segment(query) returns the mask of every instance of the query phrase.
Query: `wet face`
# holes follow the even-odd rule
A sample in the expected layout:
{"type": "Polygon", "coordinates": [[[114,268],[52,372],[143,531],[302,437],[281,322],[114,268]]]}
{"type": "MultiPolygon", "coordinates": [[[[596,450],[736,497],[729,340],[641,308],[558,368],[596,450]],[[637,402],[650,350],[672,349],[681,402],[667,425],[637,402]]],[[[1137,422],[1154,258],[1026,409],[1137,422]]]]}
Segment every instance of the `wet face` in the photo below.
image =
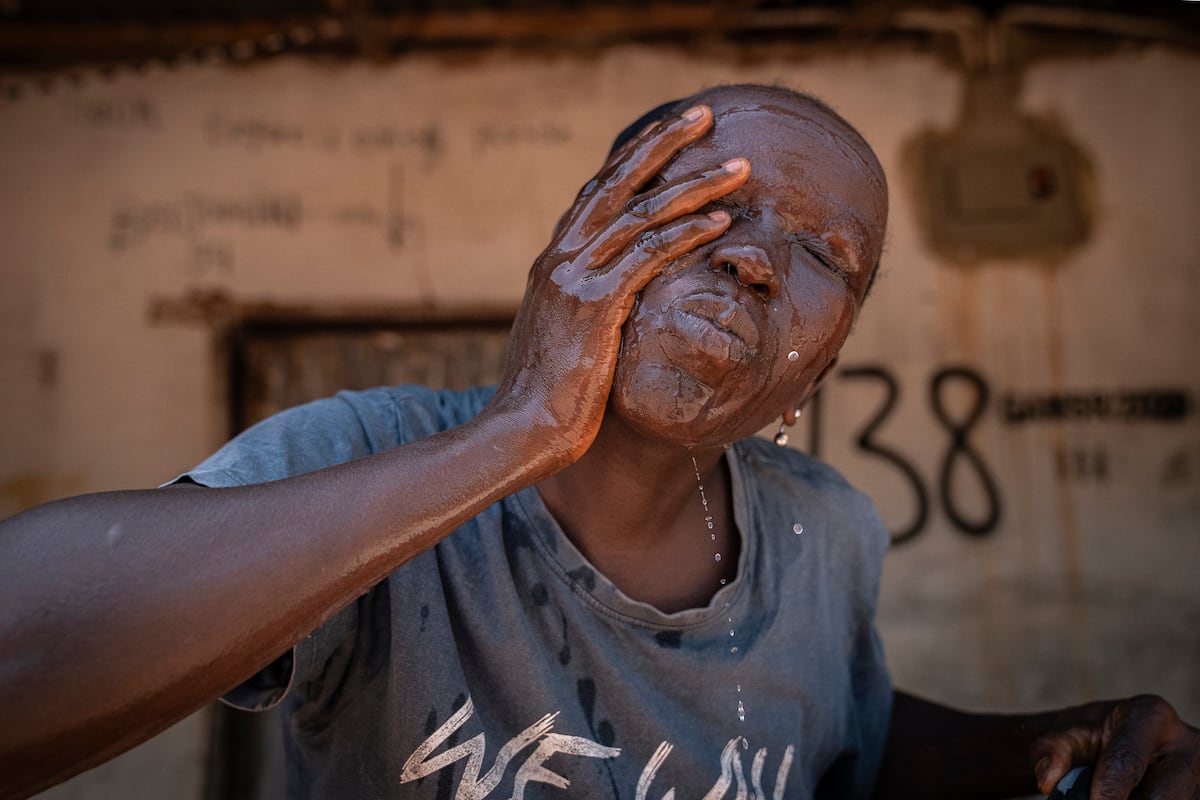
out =
{"type": "Polygon", "coordinates": [[[715,122],[710,134],[685,150],[663,170],[661,178],[672,179],[742,155],[751,163],[751,177],[742,187],[713,205],[729,211],[733,223],[722,237],[673,262],[645,287],[626,325],[611,398],[611,409],[642,433],[694,447],[727,443],[752,434],[806,400],[846,339],[863,300],[881,250],[887,210],[886,186],[872,154],[854,133],[821,108],[770,93],[720,90],[701,99],[713,107],[715,122]]]}

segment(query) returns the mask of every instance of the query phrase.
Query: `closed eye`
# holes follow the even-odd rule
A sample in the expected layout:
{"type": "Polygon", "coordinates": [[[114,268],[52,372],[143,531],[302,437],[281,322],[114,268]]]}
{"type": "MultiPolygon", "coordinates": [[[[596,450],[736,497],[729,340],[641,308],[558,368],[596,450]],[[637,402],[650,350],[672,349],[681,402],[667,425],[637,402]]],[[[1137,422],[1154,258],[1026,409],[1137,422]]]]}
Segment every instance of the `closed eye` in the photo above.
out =
{"type": "Polygon", "coordinates": [[[802,247],[807,253],[824,267],[837,275],[848,283],[853,273],[848,263],[831,249],[827,240],[811,234],[788,234],[789,241],[802,247]]]}

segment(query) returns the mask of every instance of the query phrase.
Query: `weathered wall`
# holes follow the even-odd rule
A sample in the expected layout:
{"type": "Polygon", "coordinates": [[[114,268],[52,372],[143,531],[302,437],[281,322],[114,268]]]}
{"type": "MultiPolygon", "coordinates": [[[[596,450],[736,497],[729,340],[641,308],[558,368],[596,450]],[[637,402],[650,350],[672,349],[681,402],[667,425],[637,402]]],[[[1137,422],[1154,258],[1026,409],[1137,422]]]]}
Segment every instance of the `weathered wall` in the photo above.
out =
{"type": "MultiPolygon", "coordinates": [[[[898,684],[973,707],[1033,707],[1138,691],[1157,691],[1174,698],[1193,721],[1200,719],[1200,595],[1193,576],[1200,561],[1200,426],[1194,413],[1166,422],[1135,402],[1152,390],[1200,394],[1198,288],[1200,164],[1192,139],[1200,126],[1200,57],[1160,50],[1043,62],[1027,71],[1018,96],[1022,109],[1051,119],[1088,156],[1094,229],[1083,247],[1053,262],[946,264],[921,240],[904,152],[919,132],[953,125],[965,83],[959,73],[929,57],[899,52],[796,58],[761,53],[752,61],[627,46],[584,59],[490,55],[454,62],[416,55],[386,66],[316,64],[287,58],[251,67],[194,66],[101,79],[0,104],[0,375],[0,515],[68,493],[154,485],[198,460],[222,441],[227,427],[224,373],[215,329],[182,313],[196,291],[246,306],[270,304],[315,310],[390,305],[454,317],[482,307],[516,307],[527,270],[557,216],[600,162],[615,129],[651,105],[717,81],[781,81],[826,97],[872,141],[891,179],[893,207],[884,271],[811,428],[804,422],[792,441],[812,445],[876,497],[889,527],[909,528],[924,503],[928,518],[890,557],[880,620],[898,684]],[[1100,419],[1016,422],[1003,413],[1008,401],[1073,393],[1110,396],[1109,416],[1100,419]],[[901,393],[865,447],[855,442],[881,409],[889,377],[901,393]],[[963,532],[995,511],[998,522],[985,537],[963,532]],[[997,486],[994,499],[980,492],[981,468],[997,486]],[[951,480],[943,490],[938,474],[949,457],[951,480]],[[984,388],[990,401],[971,422],[984,388]],[[953,371],[930,393],[937,372],[953,371]]],[[[151,763],[174,765],[158,794],[183,797],[199,782],[205,725],[194,717],[162,740],[53,792],[55,798],[125,796],[151,763]]]]}

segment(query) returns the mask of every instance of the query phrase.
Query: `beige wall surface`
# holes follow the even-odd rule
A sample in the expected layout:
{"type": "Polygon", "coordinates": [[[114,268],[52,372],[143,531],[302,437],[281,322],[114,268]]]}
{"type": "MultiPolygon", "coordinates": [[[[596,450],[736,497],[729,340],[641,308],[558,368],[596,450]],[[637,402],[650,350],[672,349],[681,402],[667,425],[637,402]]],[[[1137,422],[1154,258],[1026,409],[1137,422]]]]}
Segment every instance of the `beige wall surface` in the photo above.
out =
{"type": "MultiPolygon", "coordinates": [[[[1165,693],[1194,721],[1200,720],[1200,527],[1199,316],[1200,162],[1193,133],[1200,129],[1200,57],[1160,49],[1040,62],[1025,72],[1016,100],[1021,111],[1053,122],[1088,157],[1093,228],[1082,246],[1053,258],[948,264],[921,237],[907,144],[922,133],[955,125],[965,86],[962,74],[928,56],[898,51],[799,57],[761,52],[752,60],[628,46],[580,57],[491,54],[457,60],[415,55],[386,65],[326,64],[289,58],[243,67],[193,65],[100,77],[0,104],[0,443],[0,515],[69,493],[155,485],[194,463],[220,444],[229,426],[221,340],[195,298],[213,299],[209,309],[273,306],[318,312],[387,306],[450,318],[518,304],[526,271],[562,210],[602,160],[613,132],[651,105],[716,82],[782,82],[825,97],[865,133],[891,177],[892,212],[883,272],[835,375],[792,439],[830,461],[874,497],[889,528],[903,530],[925,509],[925,523],[890,555],[881,603],[880,626],[898,685],[974,708],[1030,708],[1142,691],[1165,693]],[[1090,397],[1107,411],[1069,420],[1017,419],[1034,398],[1090,397]],[[1173,416],[1159,413],[1163,397],[1190,402],[1173,416]],[[881,417],[889,384],[899,395],[881,417]],[[995,517],[986,535],[969,531],[995,517]]],[[[98,771],[113,786],[145,764],[188,754],[174,772],[178,786],[199,786],[204,725],[194,718],[174,734],[98,771]]],[[[55,791],[57,797],[109,796],[93,776],[55,791]]]]}

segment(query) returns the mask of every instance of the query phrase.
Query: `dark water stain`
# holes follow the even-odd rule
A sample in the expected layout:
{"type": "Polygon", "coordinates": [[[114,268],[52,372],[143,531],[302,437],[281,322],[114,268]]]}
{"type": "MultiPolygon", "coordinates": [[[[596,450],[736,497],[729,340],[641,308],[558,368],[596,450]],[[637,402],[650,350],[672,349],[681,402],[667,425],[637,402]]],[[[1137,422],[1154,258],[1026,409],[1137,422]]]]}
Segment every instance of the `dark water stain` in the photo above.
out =
{"type": "MultiPolygon", "coordinates": [[[[438,772],[438,780],[436,792],[437,800],[452,800],[454,792],[454,764],[450,764],[438,772]]],[[[429,737],[437,730],[439,723],[439,717],[437,708],[433,706],[428,713],[423,728],[425,738],[429,737]]],[[[454,731],[447,739],[445,743],[445,749],[453,748],[459,741],[459,731],[454,731]]],[[[415,782],[418,787],[422,786],[429,776],[425,775],[415,782]]]]}
{"type": "MultiPolygon", "coordinates": [[[[371,681],[391,666],[391,656],[392,626],[388,621],[392,612],[391,591],[390,582],[384,581],[359,600],[358,628],[354,653],[355,668],[362,671],[356,680],[371,681]]],[[[350,670],[346,670],[346,678],[349,678],[350,670]]]]}
{"type": "Polygon", "coordinates": [[[531,548],[533,533],[523,520],[515,515],[507,514],[503,518],[505,547],[511,552],[519,548],[531,548]]]}
{"type": "MultiPolygon", "coordinates": [[[[439,771],[437,789],[436,800],[453,800],[455,792],[455,773],[458,762],[448,765],[439,771]]],[[[451,733],[447,739],[444,746],[447,751],[459,743],[461,728],[451,733]]],[[[460,693],[455,699],[450,716],[463,707],[467,701],[466,693],[460,693]]]]}
{"type": "Polygon", "coordinates": [[[577,681],[577,694],[589,728],[597,741],[606,746],[612,747],[615,740],[615,731],[611,723],[607,720],[595,721],[595,705],[597,693],[595,681],[589,678],[582,678],[577,681]]]}
{"type": "Polygon", "coordinates": [[[428,713],[426,719],[423,729],[423,734],[426,739],[437,729],[438,717],[437,708],[433,706],[428,713]]]}
{"type": "Polygon", "coordinates": [[[595,727],[593,723],[596,695],[596,689],[595,680],[588,678],[582,678],[577,681],[577,694],[589,728],[595,727]]]}
{"type": "Polygon", "coordinates": [[[430,613],[430,608],[428,604],[421,605],[420,614],[420,626],[419,628],[420,632],[425,632],[427,623],[430,613]]]}
{"type": "Polygon", "coordinates": [[[596,575],[593,569],[586,566],[581,566],[575,570],[569,571],[568,576],[583,586],[586,590],[590,592],[594,590],[596,585],[596,575]]]}
{"type": "Polygon", "coordinates": [[[610,748],[615,741],[615,730],[612,725],[608,720],[601,720],[597,725],[596,734],[600,743],[610,748]]]}
{"type": "Polygon", "coordinates": [[[542,607],[546,605],[548,601],[548,591],[544,584],[540,583],[535,583],[531,589],[531,597],[536,607],[542,607]]]}
{"type": "Polygon", "coordinates": [[[571,660],[571,651],[568,638],[568,625],[566,615],[560,611],[562,629],[563,645],[558,654],[560,663],[564,666],[568,665],[571,660]]]}
{"type": "Polygon", "coordinates": [[[670,649],[679,649],[681,646],[682,633],[679,631],[661,631],[655,635],[655,640],[659,646],[670,649]]]}
{"type": "MultiPolygon", "coordinates": [[[[582,678],[577,681],[577,693],[588,727],[592,734],[594,740],[607,747],[612,747],[616,739],[614,728],[608,720],[595,721],[595,707],[597,692],[595,681],[590,678],[582,678]]],[[[613,792],[613,797],[620,797],[622,793],[618,791],[610,763],[606,760],[602,763],[608,773],[613,792]]]]}

